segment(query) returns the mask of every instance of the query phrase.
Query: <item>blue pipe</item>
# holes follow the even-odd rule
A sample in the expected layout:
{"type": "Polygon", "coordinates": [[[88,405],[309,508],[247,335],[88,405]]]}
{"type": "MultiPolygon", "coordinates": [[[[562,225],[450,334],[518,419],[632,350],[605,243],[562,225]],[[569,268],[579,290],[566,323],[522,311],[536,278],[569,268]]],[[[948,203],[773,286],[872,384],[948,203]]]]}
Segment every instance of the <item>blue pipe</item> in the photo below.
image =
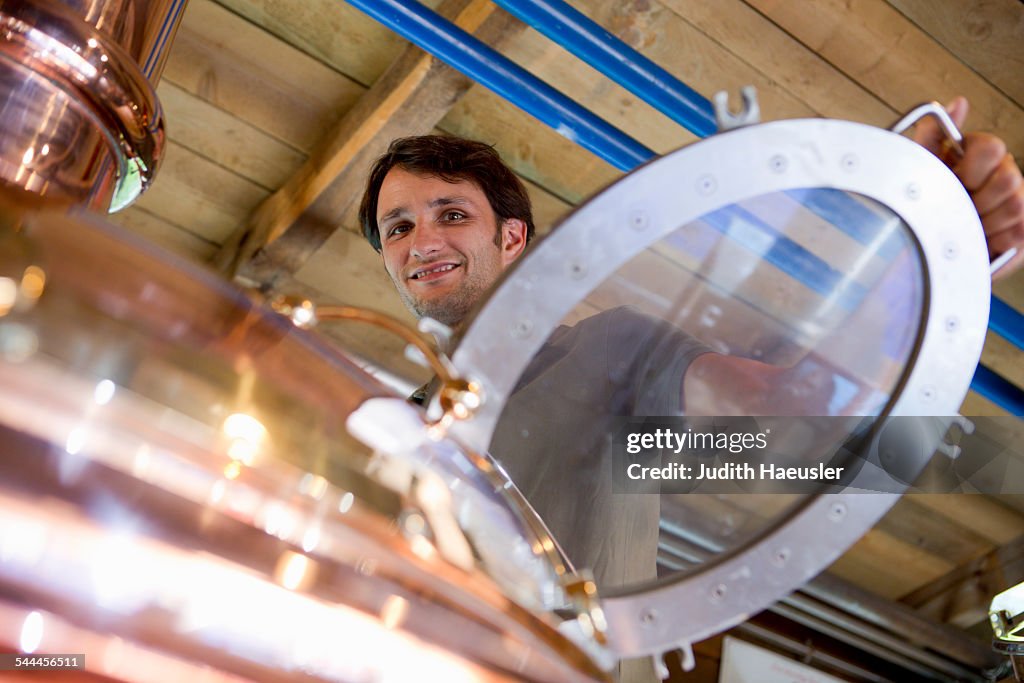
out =
{"type": "Polygon", "coordinates": [[[1024,418],[1024,391],[993,371],[980,363],[971,382],[971,389],[1003,408],[1013,415],[1024,418]]]}
{"type": "MultiPolygon", "coordinates": [[[[655,153],[484,44],[477,39],[414,0],[347,0],[351,4],[392,30],[506,99],[622,171],[629,171],[654,157],[655,153]]],[[[592,58],[623,77],[627,74],[641,74],[639,82],[627,80],[626,87],[674,119],[696,117],[691,123],[702,131],[707,101],[666,72],[574,10],[559,4],[559,0],[546,0],[547,5],[540,6],[541,0],[494,0],[514,14],[560,17],[557,29],[548,30],[536,25],[549,37],[587,60],[592,58]],[[682,111],[665,103],[676,97],[683,98],[682,111]],[[630,63],[613,70],[610,62],[617,59],[630,63]],[[575,40],[567,38],[580,29],[588,35],[575,40]]],[[[1020,414],[1021,390],[984,366],[979,366],[971,387],[1015,414],[1020,414]]],[[[1024,316],[993,296],[990,328],[1024,349],[1024,316]]],[[[703,133],[683,122],[698,135],[714,132],[714,126],[703,133]]]]}
{"type": "Polygon", "coordinates": [[[584,15],[561,0],[492,0],[497,4],[550,39],[692,132],[701,137],[713,134],[718,128],[710,101],[584,15]]]}
{"type": "Polygon", "coordinates": [[[1003,301],[993,296],[991,302],[989,328],[1012,343],[1019,349],[1024,349],[1024,314],[1019,312],[1003,301]]]}
{"type": "Polygon", "coordinates": [[[424,50],[470,77],[621,170],[627,171],[655,157],[655,153],[495,51],[471,35],[414,0],[347,0],[354,6],[424,50]]]}

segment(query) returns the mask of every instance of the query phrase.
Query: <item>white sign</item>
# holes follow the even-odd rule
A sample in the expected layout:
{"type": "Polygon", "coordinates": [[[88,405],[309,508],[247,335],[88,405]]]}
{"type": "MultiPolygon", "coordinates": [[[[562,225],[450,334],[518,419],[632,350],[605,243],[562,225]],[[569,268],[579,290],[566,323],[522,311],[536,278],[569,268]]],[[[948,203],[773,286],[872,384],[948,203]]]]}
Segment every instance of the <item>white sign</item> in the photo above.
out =
{"type": "Polygon", "coordinates": [[[727,635],[724,640],[719,677],[719,683],[844,683],[842,680],[780,655],[727,635]]]}

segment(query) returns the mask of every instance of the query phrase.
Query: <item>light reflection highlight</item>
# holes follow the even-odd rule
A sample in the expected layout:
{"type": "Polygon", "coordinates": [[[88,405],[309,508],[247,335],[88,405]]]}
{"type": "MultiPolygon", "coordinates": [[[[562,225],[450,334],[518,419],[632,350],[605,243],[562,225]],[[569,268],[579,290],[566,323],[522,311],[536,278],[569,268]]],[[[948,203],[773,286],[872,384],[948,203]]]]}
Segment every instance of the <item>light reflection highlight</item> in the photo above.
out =
{"type": "Polygon", "coordinates": [[[230,457],[247,465],[251,465],[267,437],[267,429],[258,419],[245,413],[234,413],[225,419],[222,429],[223,433],[229,440],[227,451],[230,457]]]}
{"type": "Polygon", "coordinates": [[[14,306],[17,299],[18,291],[18,287],[14,280],[8,277],[0,277],[0,316],[6,315],[14,306]]]}
{"type": "Polygon", "coordinates": [[[286,550],[278,560],[274,575],[275,581],[288,590],[295,591],[308,588],[312,584],[316,571],[316,564],[305,555],[286,550]]]}
{"type": "Polygon", "coordinates": [[[116,390],[115,384],[110,379],[102,379],[96,386],[94,392],[94,401],[96,404],[101,406],[106,405],[112,400],[116,390]]]}
{"type": "Polygon", "coordinates": [[[68,454],[75,455],[81,451],[85,443],[87,433],[85,427],[76,427],[69,432],[65,445],[65,450],[68,454]]]}
{"type": "Polygon", "coordinates": [[[408,612],[409,606],[408,601],[401,597],[396,595],[392,595],[387,598],[382,606],[381,613],[381,621],[385,628],[390,629],[395,629],[403,623],[408,612]]]}
{"type": "Polygon", "coordinates": [[[39,298],[45,288],[46,280],[46,274],[43,269],[32,264],[25,269],[20,286],[20,292],[23,297],[30,300],[35,300],[39,298]]]}
{"type": "Polygon", "coordinates": [[[27,615],[22,627],[19,640],[19,646],[22,652],[31,654],[34,653],[41,643],[42,639],[44,626],[42,614],[36,610],[27,615]]]}
{"type": "MultiPolygon", "coordinates": [[[[317,563],[296,552],[280,556],[280,582],[250,568],[202,551],[186,551],[153,538],[115,531],[118,541],[111,543],[111,530],[60,506],[39,506],[36,501],[0,495],[0,534],[31,519],[48,528],[50,536],[40,565],[29,567],[19,561],[0,563],[0,578],[68,601],[77,608],[113,610],[127,627],[151,623],[153,614],[167,614],[167,635],[210,649],[216,649],[281,673],[309,675],[321,680],[371,680],[388,683],[422,680],[466,683],[479,680],[477,669],[454,653],[432,645],[407,631],[412,606],[398,595],[382,603],[379,615],[371,615],[342,603],[326,601],[303,591],[304,582],[313,582],[317,563]],[[339,658],[338,643],[359,643],[339,658]],[[119,559],[120,569],[111,568],[111,558],[119,559]],[[105,574],[101,588],[92,579],[105,574]]],[[[122,671],[165,671],[172,663],[127,642],[109,641],[109,647],[94,647],[96,662],[108,673],[107,665],[122,671]]],[[[185,676],[151,676],[154,681],[187,680],[185,676]]],[[[52,628],[51,617],[45,615],[46,628],[52,628]]]]}

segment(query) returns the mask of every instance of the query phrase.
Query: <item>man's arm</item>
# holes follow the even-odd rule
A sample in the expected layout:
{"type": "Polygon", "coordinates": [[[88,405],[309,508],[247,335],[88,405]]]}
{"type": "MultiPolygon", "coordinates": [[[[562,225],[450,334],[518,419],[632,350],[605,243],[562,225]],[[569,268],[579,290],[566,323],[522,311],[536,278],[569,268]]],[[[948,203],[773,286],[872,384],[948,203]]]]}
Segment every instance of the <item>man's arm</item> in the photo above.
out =
{"type": "MultiPolygon", "coordinates": [[[[835,391],[834,377],[828,370],[809,356],[791,367],[776,366],[750,359],[714,353],[705,353],[695,359],[688,369],[683,381],[684,411],[687,415],[813,416],[830,414],[830,407],[835,391]]],[[[841,406],[841,414],[860,413],[856,405],[841,406]]]]}

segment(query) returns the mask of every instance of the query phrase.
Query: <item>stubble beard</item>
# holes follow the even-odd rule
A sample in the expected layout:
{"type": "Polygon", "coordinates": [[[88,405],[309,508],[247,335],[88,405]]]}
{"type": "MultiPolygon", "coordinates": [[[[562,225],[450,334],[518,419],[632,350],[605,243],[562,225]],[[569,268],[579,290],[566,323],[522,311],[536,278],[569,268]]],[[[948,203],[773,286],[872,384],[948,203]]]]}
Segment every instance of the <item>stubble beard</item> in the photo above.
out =
{"type": "Polygon", "coordinates": [[[429,317],[453,328],[459,327],[481,299],[486,296],[493,282],[483,277],[470,277],[454,290],[443,296],[420,299],[416,298],[409,290],[403,287],[398,288],[404,304],[416,317],[429,317]]]}

